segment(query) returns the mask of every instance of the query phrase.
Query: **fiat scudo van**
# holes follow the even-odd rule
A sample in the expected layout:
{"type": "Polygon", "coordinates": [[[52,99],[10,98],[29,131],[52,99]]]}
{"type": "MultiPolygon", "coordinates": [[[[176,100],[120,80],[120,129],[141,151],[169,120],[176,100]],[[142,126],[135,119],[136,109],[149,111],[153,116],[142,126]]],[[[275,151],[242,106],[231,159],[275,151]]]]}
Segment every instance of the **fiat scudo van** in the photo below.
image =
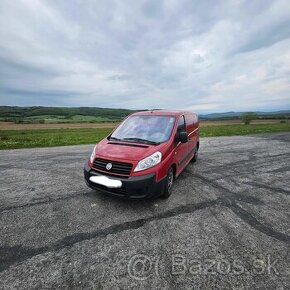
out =
{"type": "Polygon", "coordinates": [[[197,114],[190,112],[154,110],[134,113],[128,116],[111,134],[95,145],[92,154],[85,166],[84,171],[85,181],[90,188],[103,191],[112,195],[125,198],[140,199],[161,196],[167,198],[171,195],[174,181],[191,161],[195,162],[197,160],[199,147],[199,122],[197,114]]]}

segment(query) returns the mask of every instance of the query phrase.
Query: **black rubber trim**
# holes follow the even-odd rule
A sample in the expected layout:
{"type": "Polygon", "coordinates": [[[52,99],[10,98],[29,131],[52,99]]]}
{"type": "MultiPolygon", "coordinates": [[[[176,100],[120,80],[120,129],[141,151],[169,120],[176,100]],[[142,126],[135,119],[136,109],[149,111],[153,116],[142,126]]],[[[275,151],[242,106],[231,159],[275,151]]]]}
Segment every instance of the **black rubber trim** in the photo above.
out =
{"type": "Polygon", "coordinates": [[[194,152],[196,147],[194,147],[194,148],[190,150],[190,151],[186,153],[180,161],[179,163],[178,161],[178,166],[184,163],[189,156],[194,152]]]}
{"type": "Polygon", "coordinates": [[[166,177],[159,182],[155,182],[155,174],[149,174],[141,176],[129,176],[129,178],[114,177],[112,176],[108,178],[122,180],[122,187],[116,189],[108,188],[104,186],[96,184],[90,181],[89,178],[92,176],[104,175],[93,170],[86,164],[84,168],[84,175],[86,183],[90,188],[101,191],[114,196],[127,199],[143,199],[157,197],[163,193],[166,180],[166,177]]]}

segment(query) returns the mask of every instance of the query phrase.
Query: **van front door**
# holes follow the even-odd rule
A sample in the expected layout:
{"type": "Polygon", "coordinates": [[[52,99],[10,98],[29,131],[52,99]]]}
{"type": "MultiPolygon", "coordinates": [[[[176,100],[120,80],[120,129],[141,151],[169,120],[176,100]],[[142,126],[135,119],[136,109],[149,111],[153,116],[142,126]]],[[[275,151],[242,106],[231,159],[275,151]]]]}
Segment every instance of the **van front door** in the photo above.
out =
{"type": "Polygon", "coordinates": [[[179,141],[178,140],[178,136],[179,132],[184,131],[186,132],[186,128],[185,119],[183,115],[179,118],[179,119],[176,137],[175,157],[175,159],[177,166],[177,170],[176,174],[179,175],[179,174],[183,169],[186,163],[188,155],[188,142],[184,143],[182,143],[179,141]]]}

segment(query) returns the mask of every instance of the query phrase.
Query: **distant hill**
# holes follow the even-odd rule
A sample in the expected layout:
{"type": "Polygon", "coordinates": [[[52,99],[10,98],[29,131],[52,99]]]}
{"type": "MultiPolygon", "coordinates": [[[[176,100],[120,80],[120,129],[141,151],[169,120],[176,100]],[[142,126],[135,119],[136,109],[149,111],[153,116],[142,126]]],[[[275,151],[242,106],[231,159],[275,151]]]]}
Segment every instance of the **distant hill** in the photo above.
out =
{"type": "Polygon", "coordinates": [[[79,108],[71,107],[45,107],[39,106],[29,107],[7,106],[0,106],[0,117],[26,117],[46,115],[54,115],[63,116],[76,115],[93,116],[97,116],[115,119],[116,118],[122,118],[129,114],[133,112],[132,110],[124,109],[98,108],[100,107],[77,107],[79,108]]]}
{"type": "MultiPolygon", "coordinates": [[[[101,108],[97,107],[45,107],[39,106],[29,107],[7,106],[0,106],[0,121],[11,121],[17,123],[85,123],[92,122],[90,123],[109,122],[117,122],[121,120],[129,114],[135,112],[134,110],[124,109],[101,108]]],[[[223,113],[200,114],[200,120],[216,120],[239,119],[244,112],[225,112],[223,113]]],[[[267,112],[256,112],[260,118],[266,119],[269,118],[290,118],[290,110],[283,110],[285,111],[267,112]]]]}
{"type": "MultiPolygon", "coordinates": [[[[203,114],[199,115],[200,119],[210,120],[225,119],[238,119],[246,112],[225,112],[223,113],[219,113],[203,114]]],[[[261,112],[257,111],[254,113],[257,113],[258,117],[263,118],[289,118],[290,116],[290,110],[280,110],[282,111],[266,112],[261,112]]]]}
{"type": "Polygon", "coordinates": [[[0,120],[5,121],[12,121],[18,123],[60,123],[93,122],[113,122],[120,121],[134,110],[122,109],[102,108],[94,107],[44,107],[40,106],[30,107],[6,106],[0,106],[0,120]]]}

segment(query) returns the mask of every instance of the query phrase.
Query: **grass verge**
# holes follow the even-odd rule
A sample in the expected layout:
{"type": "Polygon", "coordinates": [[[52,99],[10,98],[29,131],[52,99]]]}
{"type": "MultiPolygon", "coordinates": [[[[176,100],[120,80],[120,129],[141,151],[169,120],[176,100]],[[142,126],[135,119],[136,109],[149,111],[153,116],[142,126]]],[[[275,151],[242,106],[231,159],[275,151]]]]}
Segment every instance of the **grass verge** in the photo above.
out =
{"type": "Polygon", "coordinates": [[[242,124],[232,125],[223,125],[215,126],[217,125],[202,126],[201,129],[200,136],[203,137],[225,136],[244,135],[264,133],[266,133],[285,132],[290,131],[290,123],[278,123],[274,124],[256,124],[246,125],[242,124]]]}
{"type": "Polygon", "coordinates": [[[47,147],[68,145],[89,144],[97,143],[99,141],[109,134],[113,130],[110,128],[88,128],[84,129],[82,128],[80,129],[61,129],[21,130],[0,130],[0,149],[32,148],[35,147],[47,147]]]}
{"type": "MultiPolygon", "coordinates": [[[[112,129],[110,128],[81,128],[79,129],[52,129],[30,130],[0,130],[0,149],[32,148],[35,147],[46,147],[67,145],[90,144],[96,143],[102,139],[110,133],[112,129]]],[[[202,137],[225,136],[242,135],[262,133],[285,132],[290,130],[290,126],[289,122],[284,124],[254,124],[246,126],[244,125],[224,125],[202,126],[200,136],[202,137]]]]}

